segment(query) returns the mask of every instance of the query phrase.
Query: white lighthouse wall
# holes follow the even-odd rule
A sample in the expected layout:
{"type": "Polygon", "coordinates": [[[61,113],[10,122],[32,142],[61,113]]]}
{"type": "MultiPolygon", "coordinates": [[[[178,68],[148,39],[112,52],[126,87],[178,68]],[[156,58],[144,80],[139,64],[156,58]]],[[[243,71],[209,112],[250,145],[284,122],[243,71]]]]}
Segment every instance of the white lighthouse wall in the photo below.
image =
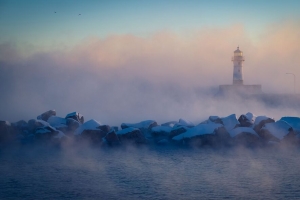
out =
{"type": "Polygon", "coordinates": [[[237,80],[242,81],[243,79],[242,66],[234,66],[233,79],[233,80],[237,80]]]}

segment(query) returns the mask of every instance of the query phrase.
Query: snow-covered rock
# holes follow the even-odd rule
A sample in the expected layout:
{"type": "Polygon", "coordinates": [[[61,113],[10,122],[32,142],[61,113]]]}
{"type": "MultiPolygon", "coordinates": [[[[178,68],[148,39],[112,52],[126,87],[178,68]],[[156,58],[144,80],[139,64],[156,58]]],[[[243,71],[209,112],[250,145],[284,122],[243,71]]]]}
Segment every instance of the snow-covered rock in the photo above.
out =
{"type": "Polygon", "coordinates": [[[235,114],[231,114],[233,115],[230,115],[226,117],[221,118],[222,123],[228,132],[229,131],[233,129],[240,124],[238,120],[237,119],[235,114]]]}
{"type": "Polygon", "coordinates": [[[171,131],[169,135],[169,139],[173,139],[172,138],[185,132],[190,129],[190,128],[182,126],[178,126],[180,127],[174,127],[171,131]]]}
{"type": "Polygon", "coordinates": [[[252,127],[255,121],[256,116],[252,113],[249,112],[244,115],[241,115],[238,120],[240,124],[240,126],[245,127],[252,127]]]}
{"type": "Polygon", "coordinates": [[[172,130],[172,128],[168,126],[155,126],[157,127],[153,127],[151,130],[152,135],[154,136],[158,136],[162,135],[166,136],[169,135],[172,130]]]}
{"type": "Polygon", "coordinates": [[[210,134],[214,134],[215,129],[222,126],[221,124],[200,124],[194,127],[189,129],[185,132],[172,138],[172,140],[176,140],[177,141],[182,140],[186,138],[191,138],[200,135],[210,134]]]}
{"type": "Polygon", "coordinates": [[[272,123],[269,123],[265,124],[263,128],[261,128],[265,131],[266,130],[275,137],[281,140],[290,132],[291,128],[291,126],[287,123],[284,121],[280,120],[272,123]]]}
{"type": "Polygon", "coordinates": [[[252,129],[254,128],[246,127],[237,127],[229,131],[230,136],[233,137],[234,137],[241,133],[247,133],[255,135],[258,137],[260,136],[252,129]]]}
{"type": "Polygon", "coordinates": [[[88,121],[81,125],[75,130],[74,135],[78,137],[79,138],[84,139],[91,143],[96,144],[103,142],[103,140],[102,139],[108,134],[100,129],[101,124],[97,121],[92,119],[88,121]]]}
{"type": "Polygon", "coordinates": [[[12,139],[12,127],[10,122],[6,121],[0,121],[0,142],[2,142],[7,141],[12,139]]]}
{"type": "Polygon", "coordinates": [[[121,126],[122,129],[127,129],[125,128],[131,127],[141,129],[151,129],[153,127],[157,126],[157,122],[153,120],[144,120],[146,121],[142,121],[138,123],[122,123],[121,126]]]}
{"type": "Polygon", "coordinates": [[[117,132],[116,133],[119,139],[122,143],[125,142],[143,143],[147,143],[146,139],[139,128],[129,127],[127,128],[125,128],[117,132]]]}
{"type": "Polygon", "coordinates": [[[108,133],[107,134],[104,138],[106,143],[109,145],[119,145],[120,143],[120,141],[115,131],[113,131],[115,130],[111,131],[108,133]]]}
{"type": "Polygon", "coordinates": [[[183,119],[179,119],[179,122],[175,125],[178,126],[182,126],[189,127],[190,128],[195,126],[193,123],[187,120],[183,119]]]}
{"type": "Polygon", "coordinates": [[[76,112],[72,112],[72,113],[67,114],[65,118],[67,118],[65,119],[71,118],[77,121],[82,124],[84,123],[84,119],[83,115],[79,114],[81,113],[76,112]]]}
{"type": "Polygon", "coordinates": [[[300,118],[298,117],[282,117],[280,120],[280,121],[284,121],[288,123],[293,129],[295,131],[299,133],[300,133],[300,118]]]}
{"type": "Polygon", "coordinates": [[[273,118],[265,116],[258,116],[255,118],[254,125],[254,126],[259,124],[263,121],[266,120],[271,119],[275,120],[273,118]]]}
{"type": "Polygon", "coordinates": [[[69,127],[67,128],[71,131],[75,131],[78,127],[79,129],[80,124],[81,126],[80,122],[77,121],[72,118],[66,118],[66,125],[69,127]]]}
{"type": "Polygon", "coordinates": [[[46,121],[50,118],[48,117],[55,116],[56,116],[56,111],[54,110],[50,110],[48,111],[47,111],[38,116],[37,117],[38,120],[40,120],[46,121]]]}
{"type": "Polygon", "coordinates": [[[66,119],[64,118],[59,117],[55,116],[51,116],[47,121],[49,124],[57,129],[63,129],[69,127],[66,124],[66,119]]]}
{"type": "Polygon", "coordinates": [[[86,122],[81,125],[75,130],[74,135],[79,135],[83,133],[85,131],[90,130],[88,131],[93,130],[100,130],[100,128],[98,128],[102,125],[99,122],[93,119],[90,120],[86,122]]]}
{"type": "Polygon", "coordinates": [[[269,117],[263,116],[258,116],[258,118],[257,116],[253,125],[253,129],[262,137],[263,137],[261,133],[262,126],[263,127],[265,126],[265,124],[270,123],[274,123],[275,121],[274,119],[269,117]]]}
{"type": "Polygon", "coordinates": [[[168,122],[161,124],[161,126],[166,126],[172,128],[179,122],[176,121],[172,121],[168,122]]]}

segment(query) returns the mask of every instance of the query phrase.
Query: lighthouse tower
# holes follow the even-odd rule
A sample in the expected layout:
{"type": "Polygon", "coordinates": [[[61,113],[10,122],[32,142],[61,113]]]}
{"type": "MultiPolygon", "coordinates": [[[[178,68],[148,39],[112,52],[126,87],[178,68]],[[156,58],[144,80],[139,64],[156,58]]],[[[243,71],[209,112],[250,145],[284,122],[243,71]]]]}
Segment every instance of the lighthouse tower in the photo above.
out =
{"type": "Polygon", "coordinates": [[[234,51],[234,56],[232,57],[232,61],[234,66],[233,73],[233,85],[243,85],[243,76],[242,69],[244,60],[243,53],[243,52],[239,50],[239,47],[236,48],[238,49],[234,51]]]}

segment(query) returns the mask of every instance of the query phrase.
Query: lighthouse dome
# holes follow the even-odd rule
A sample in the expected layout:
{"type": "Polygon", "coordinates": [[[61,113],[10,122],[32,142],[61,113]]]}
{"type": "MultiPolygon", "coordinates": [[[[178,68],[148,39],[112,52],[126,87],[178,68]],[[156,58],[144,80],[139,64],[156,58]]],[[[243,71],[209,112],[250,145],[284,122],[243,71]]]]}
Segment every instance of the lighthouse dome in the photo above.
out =
{"type": "Polygon", "coordinates": [[[237,48],[234,52],[234,56],[242,56],[243,54],[243,52],[239,50],[239,47],[237,47],[237,48]]]}

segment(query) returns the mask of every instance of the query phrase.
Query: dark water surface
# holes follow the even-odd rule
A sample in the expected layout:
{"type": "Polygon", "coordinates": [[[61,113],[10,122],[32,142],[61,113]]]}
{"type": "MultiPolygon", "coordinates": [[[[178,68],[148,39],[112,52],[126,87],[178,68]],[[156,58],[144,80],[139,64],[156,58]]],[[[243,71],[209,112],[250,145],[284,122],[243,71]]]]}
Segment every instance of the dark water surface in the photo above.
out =
{"type": "Polygon", "coordinates": [[[0,149],[0,199],[219,199],[223,198],[234,199],[244,198],[249,199],[300,199],[300,149],[245,149],[239,148],[222,150],[202,149],[189,149],[170,147],[147,147],[107,149],[83,147],[72,148],[42,147],[23,147],[0,149]]]}

